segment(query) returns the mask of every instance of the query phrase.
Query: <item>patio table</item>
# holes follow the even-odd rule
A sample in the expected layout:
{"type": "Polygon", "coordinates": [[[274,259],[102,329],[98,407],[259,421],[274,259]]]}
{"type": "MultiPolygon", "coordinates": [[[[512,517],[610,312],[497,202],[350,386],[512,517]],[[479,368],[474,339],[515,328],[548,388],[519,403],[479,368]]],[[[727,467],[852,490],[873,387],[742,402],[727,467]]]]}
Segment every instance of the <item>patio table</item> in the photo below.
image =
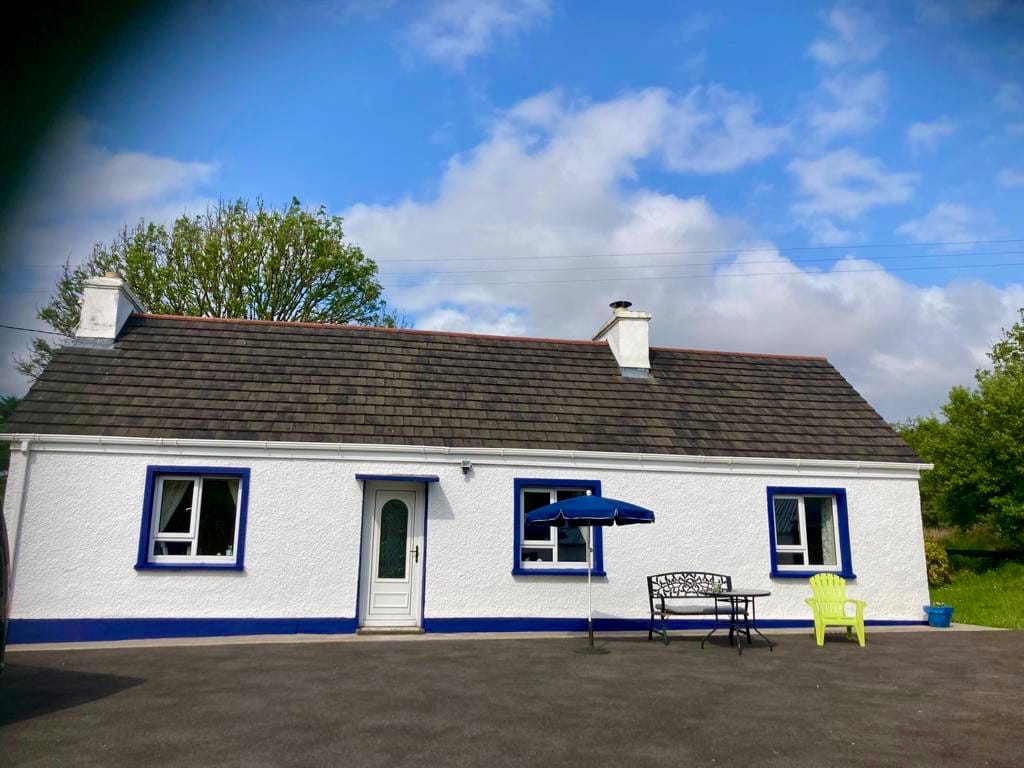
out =
{"type": "Polygon", "coordinates": [[[742,654],[741,635],[745,634],[748,640],[748,644],[752,644],[750,634],[752,630],[767,643],[769,650],[773,651],[773,643],[760,632],[756,625],[756,598],[771,596],[771,591],[734,588],[717,592],[710,591],[703,594],[715,600],[715,624],[709,633],[702,639],[701,645],[702,649],[706,641],[720,628],[728,627],[731,637],[735,634],[738,651],[742,654]],[[728,622],[721,621],[721,614],[718,609],[721,600],[728,603],[728,622]]]}

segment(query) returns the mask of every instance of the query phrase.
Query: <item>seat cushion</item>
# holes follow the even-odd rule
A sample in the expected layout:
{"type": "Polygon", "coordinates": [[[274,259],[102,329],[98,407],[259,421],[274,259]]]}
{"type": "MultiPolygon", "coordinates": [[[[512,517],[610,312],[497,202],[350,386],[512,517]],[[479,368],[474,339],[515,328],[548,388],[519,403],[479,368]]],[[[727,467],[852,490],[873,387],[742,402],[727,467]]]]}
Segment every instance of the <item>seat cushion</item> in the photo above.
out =
{"type": "MultiPolygon", "coordinates": [[[[713,615],[717,612],[713,605],[700,604],[686,605],[684,604],[666,604],[664,611],[665,614],[678,615],[713,615]]],[[[731,612],[728,604],[724,604],[719,607],[717,611],[719,615],[727,615],[731,612]]],[[[741,607],[737,612],[742,615],[745,615],[745,610],[741,607]]],[[[661,611],[660,606],[656,606],[655,611],[657,613],[661,611]]]]}

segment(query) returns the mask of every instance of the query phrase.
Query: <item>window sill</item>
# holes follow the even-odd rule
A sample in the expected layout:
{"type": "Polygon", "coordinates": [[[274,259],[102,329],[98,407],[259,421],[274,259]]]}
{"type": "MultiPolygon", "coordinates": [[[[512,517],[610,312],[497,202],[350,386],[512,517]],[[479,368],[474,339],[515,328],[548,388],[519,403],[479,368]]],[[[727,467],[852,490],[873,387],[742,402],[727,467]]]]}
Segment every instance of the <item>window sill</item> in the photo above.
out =
{"type": "MultiPolygon", "coordinates": [[[[587,568],[524,568],[514,567],[511,575],[519,576],[587,576],[587,568]]],[[[591,572],[592,577],[606,577],[607,575],[604,570],[593,569],[591,572]]]]}
{"type": "Polygon", "coordinates": [[[161,563],[138,563],[134,566],[136,571],[145,570],[204,570],[227,571],[244,571],[244,566],[240,563],[225,564],[203,563],[185,563],[181,564],[161,563]]]}
{"type": "Polygon", "coordinates": [[[837,575],[845,579],[857,579],[856,575],[852,572],[839,570],[825,570],[779,571],[773,570],[771,574],[771,578],[776,579],[807,579],[825,573],[837,575]]]}

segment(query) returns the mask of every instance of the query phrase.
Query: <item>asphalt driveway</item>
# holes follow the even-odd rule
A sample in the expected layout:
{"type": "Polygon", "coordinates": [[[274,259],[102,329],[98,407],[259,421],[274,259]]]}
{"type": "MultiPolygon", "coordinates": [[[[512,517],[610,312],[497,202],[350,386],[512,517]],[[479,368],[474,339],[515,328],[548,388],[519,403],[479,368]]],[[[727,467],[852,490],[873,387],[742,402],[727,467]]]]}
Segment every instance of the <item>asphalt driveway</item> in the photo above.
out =
{"type": "Polygon", "coordinates": [[[606,657],[573,654],[581,639],[451,639],[14,652],[0,681],[0,763],[6,768],[23,765],[316,766],[786,766],[1020,766],[1024,757],[1024,632],[870,633],[865,650],[837,639],[817,650],[809,634],[776,636],[775,653],[756,647],[739,656],[723,644],[701,651],[698,638],[684,637],[667,646],[631,638],[612,639],[606,657]]]}

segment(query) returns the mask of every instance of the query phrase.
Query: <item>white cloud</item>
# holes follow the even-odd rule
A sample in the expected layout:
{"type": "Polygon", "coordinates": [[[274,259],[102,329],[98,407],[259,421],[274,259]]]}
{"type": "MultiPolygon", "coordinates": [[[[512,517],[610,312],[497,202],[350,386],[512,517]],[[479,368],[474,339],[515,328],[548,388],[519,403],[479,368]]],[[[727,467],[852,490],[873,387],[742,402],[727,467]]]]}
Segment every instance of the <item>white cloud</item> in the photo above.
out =
{"type": "Polygon", "coordinates": [[[1014,188],[1024,186],[1024,171],[1011,168],[1004,168],[997,174],[997,180],[1000,185],[1007,188],[1014,188]]]}
{"type": "Polygon", "coordinates": [[[759,107],[752,97],[739,95],[717,86],[693,90],[674,110],[669,122],[665,150],[669,167],[674,170],[701,173],[716,173],[734,170],[744,165],[758,161],[776,152],[789,138],[789,127],[769,125],[757,121],[759,107]]]}
{"type": "Polygon", "coordinates": [[[547,0],[445,0],[432,5],[429,13],[410,26],[409,33],[411,41],[432,59],[460,70],[469,58],[483,54],[498,40],[518,33],[550,15],[550,10],[547,0]]]}
{"type": "Polygon", "coordinates": [[[828,37],[815,39],[809,50],[809,55],[821,64],[830,67],[836,67],[848,64],[862,64],[874,60],[886,45],[886,36],[878,30],[873,18],[856,6],[845,4],[838,4],[829,12],[827,19],[832,34],[828,37]]]}
{"type": "Polygon", "coordinates": [[[823,79],[822,86],[830,101],[829,107],[819,105],[812,109],[809,120],[812,128],[821,139],[827,141],[841,135],[861,133],[877,125],[885,114],[887,102],[887,83],[883,72],[875,71],[859,77],[839,76],[823,79]]]}
{"type": "Polygon", "coordinates": [[[1000,84],[997,90],[994,101],[998,108],[1006,112],[1019,112],[1024,111],[1024,90],[1018,83],[1006,81],[1000,84]]]}
{"type": "Polygon", "coordinates": [[[511,310],[506,310],[489,319],[474,317],[461,309],[449,307],[438,307],[419,317],[416,324],[417,329],[459,331],[471,326],[476,333],[509,336],[522,336],[526,331],[523,315],[511,310]]]}
{"type": "Polygon", "coordinates": [[[855,239],[855,232],[839,227],[832,219],[825,217],[815,217],[802,222],[810,237],[812,245],[832,246],[850,243],[855,239]]]}
{"type": "MultiPolygon", "coordinates": [[[[75,118],[62,125],[45,145],[18,209],[10,213],[0,232],[0,271],[0,322],[34,328],[45,327],[34,317],[37,308],[47,303],[62,262],[69,259],[73,264],[85,259],[96,243],[109,242],[125,224],[133,224],[140,218],[166,224],[184,212],[200,212],[210,202],[202,190],[216,175],[216,164],[188,161],[131,151],[116,151],[94,144],[89,124],[75,118]]],[[[28,384],[13,368],[12,357],[23,355],[32,336],[23,332],[0,331],[0,393],[22,393],[28,384]]]]}
{"type": "MultiPolygon", "coordinates": [[[[940,405],[950,384],[968,382],[987,349],[1024,301],[1024,286],[998,287],[972,281],[922,288],[881,270],[874,263],[850,258],[829,269],[803,268],[751,233],[745,222],[724,216],[701,197],[681,197],[648,188],[637,181],[638,165],[653,163],[668,171],[663,130],[673,102],[662,90],[648,90],[597,103],[568,105],[548,95],[517,106],[496,122],[484,142],[450,162],[435,197],[387,206],[356,205],[344,212],[347,232],[380,262],[390,300],[422,325],[455,329],[587,339],[608,315],[607,302],[622,297],[653,313],[653,342],[662,345],[774,352],[827,354],[871,402],[891,419],[923,412],[940,405]],[[763,248],[734,256],[692,253],[731,248],[763,248]],[[685,251],[667,257],[625,255],[685,251]],[[409,258],[438,260],[429,264],[397,262],[409,258]]],[[[875,160],[841,155],[858,169],[865,165],[888,201],[909,194],[910,180],[898,178],[895,184],[875,160]]],[[[877,203],[877,195],[842,207],[844,212],[863,210],[877,203]]]]}
{"type": "Polygon", "coordinates": [[[813,160],[795,159],[787,167],[796,179],[801,199],[793,207],[793,212],[802,217],[833,216],[847,220],[854,220],[872,208],[906,202],[913,196],[917,176],[911,173],[889,172],[878,158],[865,157],[848,148],[832,152],[813,160]]]}
{"type": "MultiPolygon", "coordinates": [[[[965,205],[946,202],[941,202],[933,207],[925,216],[905,222],[896,229],[896,233],[904,235],[918,242],[969,242],[992,239],[999,233],[994,216],[990,212],[971,208],[965,205]]],[[[965,248],[961,246],[961,250],[969,249],[969,245],[965,248]]]]}
{"type": "Polygon", "coordinates": [[[216,164],[201,162],[184,162],[174,158],[130,151],[115,152],[94,143],[92,125],[80,119],[72,119],[57,129],[41,159],[34,182],[30,182],[26,198],[43,200],[50,209],[78,215],[104,212],[124,207],[150,203],[183,194],[211,180],[217,172],[216,164]]]}
{"type": "Polygon", "coordinates": [[[907,128],[907,140],[913,154],[917,154],[934,149],[943,139],[951,135],[956,131],[957,127],[954,121],[947,117],[942,117],[933,121],[927,122],[914,122],[907,128]]]}

